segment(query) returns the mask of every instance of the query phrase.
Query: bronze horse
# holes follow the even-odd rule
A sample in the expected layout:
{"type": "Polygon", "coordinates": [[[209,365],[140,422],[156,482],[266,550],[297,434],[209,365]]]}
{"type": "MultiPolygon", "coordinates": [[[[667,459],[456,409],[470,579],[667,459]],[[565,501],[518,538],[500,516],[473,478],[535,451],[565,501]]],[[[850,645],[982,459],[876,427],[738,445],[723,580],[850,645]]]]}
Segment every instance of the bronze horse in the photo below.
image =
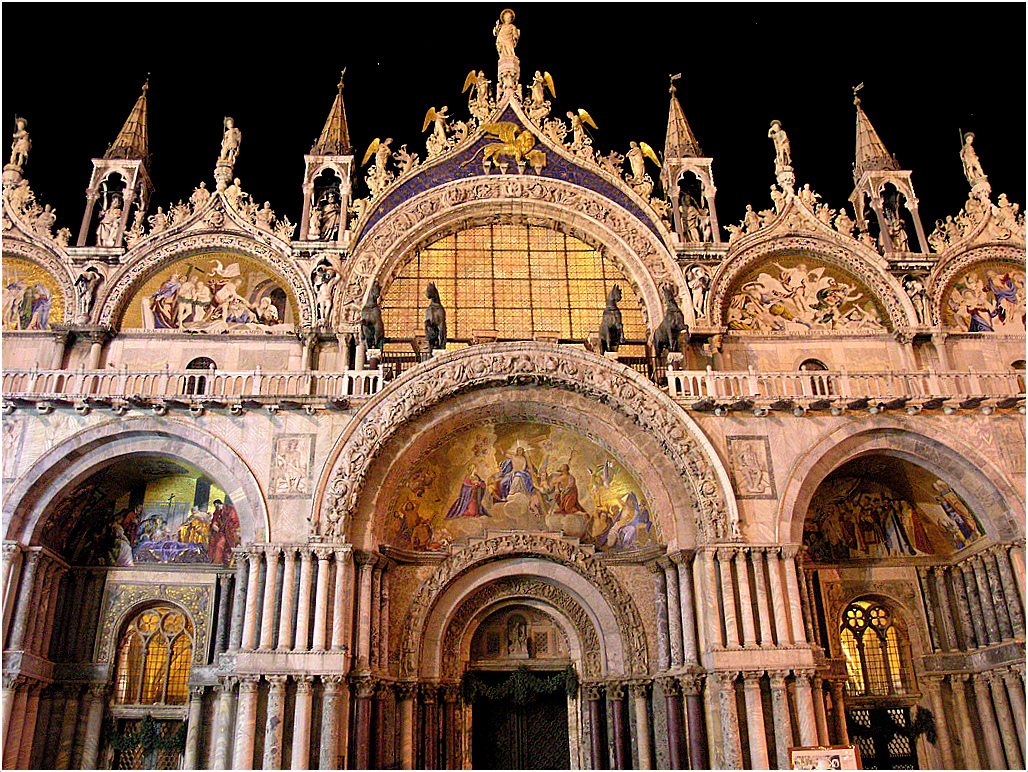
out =
{"type": "Polygon", "coordinates": [[[607,297],[607,304],[604,310],[599,333],[601,353],[609,351],[617,351],[624,337],[621,311],[616,304],[623,298],[619,285],[615,284],[607,297]]]}
{"type": "Polygon", "coordinates": [[[662,285],[662,293],[664,297],[665,315],[660,325],[654,330],[652,344],[655,358],[659,360],[666,351],[679,352],[679,337],[684,332],[688,341],[689,329],[685,322],[683,313],[677,303],[672,285],[662,285]]]}
{"type": "Polygon", "coordinates": [[[434,283],[428,283],[426,290],[426,296],[430,301],[425,313],[425,320],[424,325],[427,344],[430,351],[437,349],[445,349],[447,337],[446,322],[446,312],[441,303],[438,291],[434,283]]]}
{"type": "Polygon", "coordinates": [[[384,339],[384,328],[379,300],[381,289],[377,281],[372,284],[370,289],[368,299],[361,311],[361,334],[367,349],[381,349],[384,339]]]}

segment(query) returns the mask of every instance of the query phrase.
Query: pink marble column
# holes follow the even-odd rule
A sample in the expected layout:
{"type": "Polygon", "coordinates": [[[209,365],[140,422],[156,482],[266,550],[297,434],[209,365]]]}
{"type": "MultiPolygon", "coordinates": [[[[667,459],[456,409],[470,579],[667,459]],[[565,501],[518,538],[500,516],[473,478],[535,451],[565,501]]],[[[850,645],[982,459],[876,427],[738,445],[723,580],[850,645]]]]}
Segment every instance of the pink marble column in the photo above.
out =
{"type": "Polygon", "coordinates": [[[313,554],[311,548],[302,546],[299,550],[301,562],[299,590],[297,602],[296,632],[294,646],[294,651],[308,651],[310,635],[310,611],[312,587],[312,564],[313,554]]]}
{"type": "Polygon", "coordinates": [[[731,568],[733,555],[735,550],[731,548],[720,548],[715,552],[720,572],[721,584],[721,602],[726,634],[726,647],[731,648],[736,648],[740,645],[735,602],[735,588],[731,568]]]}
{"type": "Polygon", "coordinates": [[[371,622],[372,580],[373,566],[377,559],[374,555],[367,553],[356,553],[355,559],[360,571],[359,577],[358,596],[357,658],[356,668],[362,672],[369,672],[370,666],[371,622]]]}
{"type": "Polygon", "coordinates": [[[703,682],[704,676],[697,674],[687,674],[679,678],[682,688],[689,737],[688,758],[690,769],[704,769],[709,767],[709,751],[702,695],[703,682]]]}
{"type": "Polygon", "coordinates": [[[397,719],[399,738],[400,769],[414,769],[414,700],[417,690],[417,683],[401,683],[397,686],[398,694],[398,714],[397,719]]]}
{"type": "Polygon", "coordinates": [[[768,547],[764,553],[767,566],[772,602],[772,617],[778,646],[788,646],[793,644],[793,638],[789,631],[788,611],[785,597],[782,590],[781,571],[781,561],[779,557],[779,547],[768,547]]]}
{"type": "Polygon", "coordinates": [[[352,613],[352,607],[347,604],[348,600],[352,602],[353,593],[352,566],[352,551],[348,548],[336,548],[335,555],[335,562],[336,566],[333,605],[331,646],[333,651],[348,650],[352,643],[351,636],[352,632],[349,620],[352,613]]]}
{"type": "Polygon", "coordinates": [[[282,652],[291,650],[293,643],[295,608],[296,574],[296,551],[294,547],[285,546],[283,550],[284,563],[281,614],[278,633],[277,650],[282,652]]]}
{"type": "Polygon", "coordinates": [[[296,676],[296,693],[294,706],[293,729],[291,748],[290,768],[296,770],[305,770],[309,768],[313,689],[313,676],[305,674],[296,676]]]}
{"type": "Polygon", "coordinates": [[[755,648],[757,644],[753,613],[755,609],[751,596],[748,568],[748,550],[740,547],[735,554],[735,566],[737,583],[739,594],[743,636],[743,647],[748,648],[755,648]]]}
{"type": "Polygon", "coordinates": [[[316,584],[314,629],[312,650],[319,651],[324,651],[328,646],[327,633],[327,626],[329,602],[329,583],[330,563],[333,553],[333,549],[318,547],[314,551],[318,559],[318,571],[316,584]]]}
{"type": "Polygon", "coordinates": [[[749,671],[743,673],[744,691],[746,710],[745,717],[749,743],[750,759],[750,769],[769,769],[769,758],[761,690],[761,679],[764,671],[749,671]]]}
{"type": "Polygon", "coordinates": [[[606,720],[603,688],[598,685],[583,686],[583,695],[587,703],[590,722],[590,731],[591,769],[608,769],[608,748],[606,738],[606,720]]]}
{"type": "Polygon", "coordinates": [[[791,546],[783,556],[790,613],[790,620],[792,628],[793,641],[798,644],[806,643],[806,639],[801,602],[801,595],[797,576],[796,557],[796,548],[791,546]]]}

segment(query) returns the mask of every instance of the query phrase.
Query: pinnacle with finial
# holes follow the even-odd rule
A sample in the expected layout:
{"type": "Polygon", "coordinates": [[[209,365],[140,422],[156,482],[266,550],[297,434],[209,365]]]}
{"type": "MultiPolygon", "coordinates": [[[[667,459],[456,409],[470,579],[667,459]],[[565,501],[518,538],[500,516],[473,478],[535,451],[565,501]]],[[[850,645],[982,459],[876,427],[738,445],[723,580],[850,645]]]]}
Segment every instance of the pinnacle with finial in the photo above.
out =
{"type": "Polygon", "coordinates": [[[341,72],[336,97],[320,136],[311,149],[311,155],[347,155],[352,152],[346,119],[343,93],[345,70],[345,66],[341,72]]]}
{"type": "Polygon", "coordinates": [[[116,139],[108,148],[103,156],[108,159],[126,159],[147,161],[148,157],[147,98],[150,72],[142,85],[141,93],[131,111],[116,139]]]}
{"type": "Polygon", "coordinates": [[[854,95],[854,102],[857,111],[856,122],[856,144],[854,168],[854,181],[857,182],[865,172],[875,170],[899,170],[899,164],[888,152],[879,136],[861,106],[861,101],[856,93],[865,85],[862,83],[853,89],[854,95]]]}

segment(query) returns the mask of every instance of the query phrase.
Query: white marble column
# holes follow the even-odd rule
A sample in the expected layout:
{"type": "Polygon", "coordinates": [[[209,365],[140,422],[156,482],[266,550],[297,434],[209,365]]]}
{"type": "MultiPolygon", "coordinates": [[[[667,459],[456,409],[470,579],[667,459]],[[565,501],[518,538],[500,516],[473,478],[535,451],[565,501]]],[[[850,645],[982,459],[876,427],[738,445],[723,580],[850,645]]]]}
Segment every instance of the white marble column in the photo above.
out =
{"type": "Polygon", "coordinates": [[[277,602],[278,568],[280,560],[280,551],[278,546],[265,546],[266,566],[266,576],[264,586],[260,630],[260,649],[267,651],[273,649],[275,645],[275,617],[277,609],[277,602]]]}
{"type": "Polygon", "coordinates": [[[735,600],[735,590],[731,567],[732,557],[735,551],[731,548],[719,548],[716,553],[721,579],[721,599],[726,635],[726,645],[730,648],[737,648],[740,642],[739,638],[735,600]]]}
{"type": "Polygon", "coordinates": [[[652,747],[650,735],[648,697],[650,686],[649,682],[643,681],[630,682],[630,693],[633,703],[638,751],[638,768],[642,770],[653,769],[652,747]]]}
{"type": "Polygon", "coordinates": [[[830,740],[828,722],[826,708],[824,686],[824,678],[815,674],[812,683],[812,694],[814,711],[818,740],[818,745],[830,745],[830,740]]]}
{"type": "Polygon", "coordinates": [[[1024,638],[1026,633],[1024,616],[1016,581],[1013,574],[1008,547],[1002,545],[992,548],[993,556],[996,562],[1003,589],[1003,593],[1015,637],[1024,638]]]}
{"type": "Polygon", "coordinates": [[[746,723],[749,741],[750,757],[750,769],[769,769],[769,758],[760,681],[764,671],[749,671],[743,673],[745,703],[746,707],[746,723]]]}
{"type": "Polygon", "coordinates": [[[944,769],[955,769],[952,745],[949,733],[949,724],[950,718],[944,706],[942,694],[942,687],[945,676],[933,675],[924,676],[934,715],[937,734],[937,745],[941,753],[944,769]]]}
{"type": "Polygon", "coordinates": [[[683,645],[683,664],[687,665],[698,663],[698,648],[696,614],[696,607],[693,589],[692,554],[688,552],[678,552],[671,557],[677,565],[679,598],[680,604],[683,645]]]}
{"type": "Polygon", "coordinates": [[[263,769],[282,769],[283,726],[285,717],[285,693],[288,677],[284,675],[270,675],[265,677],[270,685],[268,694],[263,753],[263,769]]]}
{"type": "Polygon", "coordinates": [[[0,588],[0,599],[6,599],[7,592],[14,566],[20,562],[16,559],[20,556],[22,550],[21,546],[15,542],[4,542],[2,554],[2,588],[0,588]]]}
{"type": "Polygon", "coordinates": [[[665,574],[662,567],[656,561],[647,565],[653,575],[654,581],[654,604],[656,611],[656,625],[658,665],[658,670],[665,671],[670,668],[670,658],[668,620],[667,588],[665,574]]]}
{"type": "MultiPolygon", "coordinates": [[[[967,701],[966,690],[966,685],[970,677],[967,673],[950,674],[950,682],[954,704],[963,765],[964,769],[984,769],[984,761],[981,757],[972,728],[972,720],[967,701]]],[[[959,580],[959,574],[955,577],[959,580]]]]}
{"type": "Polygon", "coordinates": [[[38,547],[28,552],[27,558],[23,562],[17,599],[6,649],[13,651],[23,650],[27,630],[31,623],[30,614],[35,610],[32,606],[32,599],[34,594],[41,554],[38,547]]]}
{"type": "Polygon", "coordinates": [[[213,769],[218,770],[228,769],[229,753],[232,744],[230,739],[232,735],[234,690],[236,679],[230,677],[224,679],[215,686],[217,700],[214,727],[213,732],[214,736],[213,769]]]}
{"type": "Polygon", "coordinates": [[[677,566],[667,557],[663,557],[657,561],[665,573],[665,585],[667,596],[669,645],[670,663],[673,668],[681,667],[683,663],[682,636],[682,622],[678,574],[677,566]]]}
{"type": "Polygon", "coordinates": [[[779,555],[780,547],[769,547],[765,552],[765,558],[767,566],[772,599],[772,617],[778,645],[783,646],[792,645],[793,639],[789,630],[788,609],[782,586],[781,573],[781,561],[779,555]]]}
{"type": "Polygon", "coordinates": [[[796,720],[801,746],[813,746],[818,744],[812,695],[811,682],[812,672],[807,670],[796,670],[794,684],[796,707],[796,720]]]}
{"type": "Polygon", "coordinates": [[[82,768],[89,770],[97,768],[102,720],[107,697],[107,684],[92,684],[89,688],[89,704],[84,739],[84,746],[82,762],[82,768]]]}
{"type": "Polygon", "coordinates": [[[189,709],[187,721],[187,731],[183,765],[185,769],[198,769],[198,750],[201,728],[200,724],[201,718],[202,702],[205,686],[190,686],[189,691],[189,709]]]}
{"type": "Polygon", "coordinates": [[[345,602],[348,598],[352,599],[353,592],[351,549],[347,548],[337,548],[335,552],[335,562],[336,566],[333,605],[331,646],[334,651],[348,649],[352,644],[350,618],[352,614],[352,607],[348,608],[345,602]]]}
{"type": "Polygon", "coordinates": [[[703,608],[703,615],[707,623],[708,638],[709,646],[713,649],[723,648],[725,644],[724,634],[722,630],[722,612],[720,606],[720,598],[721,594],[718,587],[717,575],[718,569],[715,549],[705,549],[701,554],[701,559],[704,577],[703,585],[704,589],[702,602],[703,608]]]}
{"type": "Polygon", "coordinates": [[[381,627],[381,608],[380,601],[382,568],[380,562],[377,560],[372,570],[372,576],[370,600],[370,630],[368,654],[368,667],[373,670],[378,670],[379,666],[378,656],[381,627]]]}
{"type": "Polygon", "coordinates": [[[370,667],[371,617],[372,583],[372,573],[376,557],[368,553],[361,553],[355,554],[355,561],[360,568],[358,595],[358,629],[357,668],[361,671],[368,671],[370,667]]]}
{"type": "Polygon", "coordinates": [[[721,720],[722,738],[724,757],[724,769],[743,769],[740,729],[735,685],[735,681],[739,674],[735,672],[720,672],[715,673],[718,685],[721,720]]]}
{"type": "Polygon", "coordinates": [[[769,595],[765,570],[764,552],[763,548],[749,548],[749,554],[756,582],[756,602],[755,607],[758,614],[760,633],[760,647],[765,648],[774,646],[769,595]]]}
{"type": "Polygon", "coordinates": [[[319,767],[323,770],[334,770],[340,768],[340,738],[339,711],[340,693],[343,676],[339,675],[329,675],[321,677],[324,687],[322,705],[321,741],[319,752],[319,767]]]}
{"type": "Polygon", "coordinates": [[[786,681],[788,671],[776,670],[768,672],[771,690],[772,713],[774,721],[774,726],[776,745],[777,767],[781,769],[791,769],[788,749],[794,745],[786,681]]]}
{"type": "Polygon", "coordinates": [[[796,547],[791,547],[782,555],[785,569],[787,596],[790,612],[790,618],[792,629],[792,636],[794,643],[801,644],[806,642],[806,638],[801,603],[801,595],[798,582],[796,562],[796,547]]]}
{"type": "Polygon", "coordinates": [[[253,546],[247,555],[248,563],[248,576],[241,647],[242,651],[251,651],[255,649],[257,629],[259,602],[259,590],[260,586],[259,579],[262,554],[259,547],[253,546]]]}
{"type": "Polygon", "coordinates": [[[1013,714],[1008,699],[1001,672],[997,670],[990,670],[985,675],[989,684],[1001,738],[1007,761],[1007,769],[1025,769],[1025,765],[1013,714]]]}
{"type": "Polygon", "coordinates": [[[399,736],[400,768],[409,770],[414,768],[414,697],[417,691],[417,683],[401,683],[397,685],[398,691],[397,719],[399,736]]]}
{"type": "Polygon", "coordinates": [[[278,633],[277,651],[287,651],[292,648],[295,617],[296,569],[296,549],[287,545],[283,550],[284,563],[281,614],[278,633]]]}
{"type": "Polygon", "coordinates": [[[294,646],[294,651],[308,651],[310,634],[310,609],[312,586],[312,564],[313,554],[310,547],[301,547],[299,551],[301,562],[299,590],[297,602],[296,631],[294,646]]]}
{"type": "Polygon", "coordinates": [[[304,674],[296,676],[296,693],[294,707],[292,742],[290,768],[294,770],[305,770],[309,768],[312,707],[313,691],[313,679],[311,675],[304,674]]]}
{"type": "Polygon", "coordinates": [[[982,730],[986,754],[988,758],[990,769],[1008,769],[1001,739],[999,735],[996,712],[994,711],[987,675],[978,673],[972,676],[972,682],[978,708],[978,714],[975,719],[982,730]]]}
{"type": "Polygon", "coordinates": [[[239,690],[237,716],[233,754],[233,769],[250,770],[254,765],[254,757],[257,703],[260,677],[255,675],[242,675],[239,680],[239,690]]]}
{"type": "Polygon", "coordinates": [[[316,583],[313,651],[324,651],[327,647],[327,624],[329,604],[329,587],[331,558],[333,554],[333,549],[318,547],[314,551],[318,559],[318,571],[316,583]]]}
{"type": "Polygon", "coordinates": [[[743,636],[743,647],[748,648],[755,648],[757,644],[753,612],[755,608],[752,600],[748,568],[748,550],[740,547],[735,554],[735,560],[736,578],[739,594],[743,636]]]}

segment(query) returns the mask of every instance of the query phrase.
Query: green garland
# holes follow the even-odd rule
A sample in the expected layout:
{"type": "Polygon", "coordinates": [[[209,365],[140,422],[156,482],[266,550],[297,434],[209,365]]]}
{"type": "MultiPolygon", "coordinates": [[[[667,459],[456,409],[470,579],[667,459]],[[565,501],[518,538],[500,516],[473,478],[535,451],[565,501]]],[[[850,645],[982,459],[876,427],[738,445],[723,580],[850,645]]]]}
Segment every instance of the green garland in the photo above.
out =
{"type": "Polygon", "coordinates": [[[139,723],[135,731],[123,734],[117,731],[115,721],[109,717],[104,720],[103,735],[105,743],[110,747],[119,751],[130,751],[140,746],[145,750],[183,751],[186,743],[187,726],[185,722],[181,722],[178,730],[165,736],[161,732],[163,722],[157,721],[148,714],[139,723]]]}
{"type": "Polygon", "coordinates": [[[494,687],[489,686],[474,672],[466,673],[463,680],[464,697],[467,702],[472,703],[480,698],[491,699],[510,699],[516,705],[525,705],[531,703],[539,694],[550,694],[562,690],[569,694],[577,693],[578,686],[578,675],[571,666],[551,676],[542,676],[534,674],[524,666],[520,666],[502,683],[494,687]]]}

